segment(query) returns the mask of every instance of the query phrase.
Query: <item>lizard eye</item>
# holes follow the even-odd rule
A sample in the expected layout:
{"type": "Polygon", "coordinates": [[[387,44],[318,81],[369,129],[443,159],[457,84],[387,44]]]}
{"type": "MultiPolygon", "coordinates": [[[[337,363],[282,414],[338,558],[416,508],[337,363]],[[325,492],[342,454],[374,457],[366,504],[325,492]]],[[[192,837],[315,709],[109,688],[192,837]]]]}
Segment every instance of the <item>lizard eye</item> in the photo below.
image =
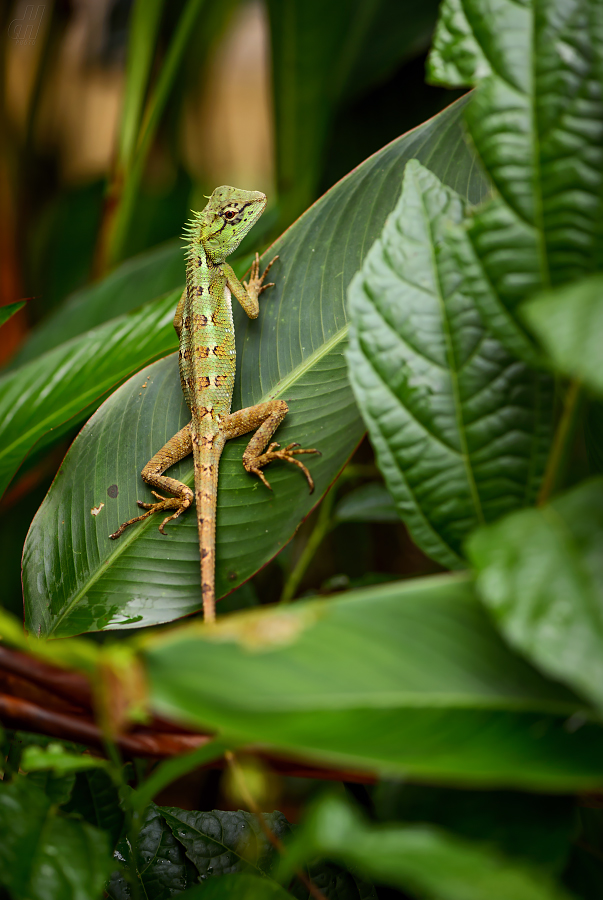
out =
{"type": "Polygon", "coordinates": [[[234,218],[238,213],[238,210],[231,209],[227,209],[223,211],[222,215],[225,219],[230,220],[234,218]]]}

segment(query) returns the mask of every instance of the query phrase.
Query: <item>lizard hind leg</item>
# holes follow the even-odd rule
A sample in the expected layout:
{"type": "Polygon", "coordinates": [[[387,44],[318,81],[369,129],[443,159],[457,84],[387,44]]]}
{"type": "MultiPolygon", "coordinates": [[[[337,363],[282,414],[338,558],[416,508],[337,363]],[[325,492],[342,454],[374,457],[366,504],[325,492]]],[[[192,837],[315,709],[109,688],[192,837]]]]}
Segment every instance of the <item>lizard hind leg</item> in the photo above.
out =
{"type": "Polygon", "coordinates": [[[173,510],[171,514],[164,518],[159,527],[160,533],[165,534],[164,527],[170,521],[177,518],[192,505],[194,497],[193,491],[186,485],[163,474],[168,468],[187,456],[192,452],[192,442],[189,423],[168,441],[164,446],[145,466],[141,474],[145,482],[151,487],[166,491],[174,495],[167,498],[153,490],[152,491],[158,502],[148,503],[137,501],[139,507],[144,508],[146,512],[123,523],[110,537],[114,540],[119,538],[129,526],[148,518],[157,512],[173,510]]]}
{"type": "Polygon", "coordinates": [[[244,451],[242,462],[247,472],[257,475],[270,490],[270,485],[265,476],[262,469],[271,462],[278,459],[294,464],[301,469],[308,482],[311,494],[314,489],[314,482],[308,468],[295,456],[303,454],[321,454],[317,449],[301,449],[297,443],[292,443],[281,449],[277,442],[269,443],[270,439],[288,412],[288,406],[284,400],[275,400],[255,405],[231,414],[222,421],[221,426],[226,440],[256,430],[244,451]]]}
{"type": "Polygon", "coordinates": [[[121,525],[113,534],[108,536],[114,540],[120,537],[129,526],[138,522],[145,520],[157,512],[169,509],[177,509],[174,513],[163,520],[159,526],[159,531],[165,535],[164,526],[170,521],[178,517],[189,506],[184,506],[181,502],[179,498],[165,498],[153,491],[151,492],[160,499],[160,502],[154,503],[145,503],[141,501],[137,501],[137,505],[142,508],[148,510],[144,514],[134,517],[121,525]]]}

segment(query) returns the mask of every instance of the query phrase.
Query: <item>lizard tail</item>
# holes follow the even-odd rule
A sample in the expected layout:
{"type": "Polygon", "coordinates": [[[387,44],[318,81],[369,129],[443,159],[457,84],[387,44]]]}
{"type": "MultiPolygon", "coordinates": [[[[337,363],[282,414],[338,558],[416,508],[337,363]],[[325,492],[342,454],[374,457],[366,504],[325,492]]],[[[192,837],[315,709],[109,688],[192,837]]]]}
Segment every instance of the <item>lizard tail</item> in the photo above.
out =
{"type": "Polygon", "coordinates": [[[197,444],[193,440],[193,451],[195,471],[197,517],[201,563],[201,585],[204,619],[206,623],[215,622],[215,544],[218,471],[221,449],[207,448],[202,436],[197,444]]]}

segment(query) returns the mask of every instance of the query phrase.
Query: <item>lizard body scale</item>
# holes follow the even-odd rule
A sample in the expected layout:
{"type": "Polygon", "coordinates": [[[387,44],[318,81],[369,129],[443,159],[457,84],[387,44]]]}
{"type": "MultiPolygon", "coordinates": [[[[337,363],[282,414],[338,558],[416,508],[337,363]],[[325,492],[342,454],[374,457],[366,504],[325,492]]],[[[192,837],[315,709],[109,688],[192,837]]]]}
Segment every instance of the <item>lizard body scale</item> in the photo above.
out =
{"type": "Polygon", "coordinates": [[[214,190],[205,209],[194,215],[184,230],[187,243],[186,286],[176,309],[174,325],[179,337],[179,366],[182,389],[192,418],[147,464],[141,474],[157,499],[154,503],[137,502],[147,512],[126,522],[110,537],[115,540],[131,525],[161,511],[169,512],[158,528],[163,534],[166,523],[178,517],[196,501],[201,563],[201,583],[204,618],[207,622],[215,621],[215,531],[219,460],[226,440],[254,431],[242,459],[245,470],[258,476],[270,488],[261,469],[274,459],[282,459],[302,468],[312,491],[314,486],[309,472],[296,456],[305,453],[317,453],[315,449],[303,450],[293,443],[283,449],[269,441],[289,409],[283,400],[273,400],[231,413],[236,363],[235,339],[230,296],[235,296],[251,319],[259,314],[258,294],[272,285],[263,282],[273,260],[260,277],[258,254],[252,266],[249,281],[241,283],[226,260],[263,212],[266,202],[265,194],[221,186],[214,190]],[[166,469],[193,452],[195,489],[163,474],[166,469]],[[165,497],[155,490],[165,491],[174,496],[165,497]]]}

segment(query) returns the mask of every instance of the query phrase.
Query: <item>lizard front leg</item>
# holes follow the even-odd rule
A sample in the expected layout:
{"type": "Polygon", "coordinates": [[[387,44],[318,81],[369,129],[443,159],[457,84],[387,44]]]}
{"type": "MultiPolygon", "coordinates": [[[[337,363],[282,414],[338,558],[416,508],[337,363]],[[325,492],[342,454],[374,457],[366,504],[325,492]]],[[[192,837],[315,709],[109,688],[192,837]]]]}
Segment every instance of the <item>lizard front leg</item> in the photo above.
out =
{"type": "Polygon", "coordinates": [[[222,263],[222,269],[226,277],[228,286],[231,291],[245,311],[249,318],[255,319],[259,314],[259,295],[268,288],[274,286],[274,283],[263,283],[273,264],[280,258],[277,254],[271,261],[260,276],[260,265],[259,254],[257,253],[250,270],[249,281],[240,282],[229,263],[222,263]]]}
{"type": "Polygon", "coordinates": [[[296,456],[303,454],[321,454],[317,449],[301,449],[298,444],[293,443],[281,450],[278,442],[270,443],[267,450],[263,452],[269,443],[270,439],[288,412],[288,406],[284,400],[273,400],[240,410],[225,417],[220,424],[220,430],[227,440],[256,430],[244,452],[242,459],[243,465],[247,472],[257,475],[268,488],[271,488],[261,469],[276,459],[291,463],[299,467],[305,475],[312,493],[314,489],[314,483],[310,473],[306,467],[296,456]]]}
{"type": "Polygon", "coordinates": [[[169,510],[175,511],[166,517],[159,526],[159,531],[165,535],[164,527],[168,522],[178,517],[190,507],[194,498],[193,491],[187,486],[175,479],[162,475],[166,470],[176,463],[192,453],[191,429],[189,423],[168,441],[160,451],[154,455],[141,472],[142,477],[147,484],[153,488],[171,493],[175,496],[166,498],[152,490],[153,495],[158,498],[158,502],[149,504],[137,500],[139,507],[148,510],[143,514],[133,518],[122,524],[115,533],[110,535],[110,539],[116,539],[121,536],[128,526],[145,519],[157,512],[169,510]]]}

